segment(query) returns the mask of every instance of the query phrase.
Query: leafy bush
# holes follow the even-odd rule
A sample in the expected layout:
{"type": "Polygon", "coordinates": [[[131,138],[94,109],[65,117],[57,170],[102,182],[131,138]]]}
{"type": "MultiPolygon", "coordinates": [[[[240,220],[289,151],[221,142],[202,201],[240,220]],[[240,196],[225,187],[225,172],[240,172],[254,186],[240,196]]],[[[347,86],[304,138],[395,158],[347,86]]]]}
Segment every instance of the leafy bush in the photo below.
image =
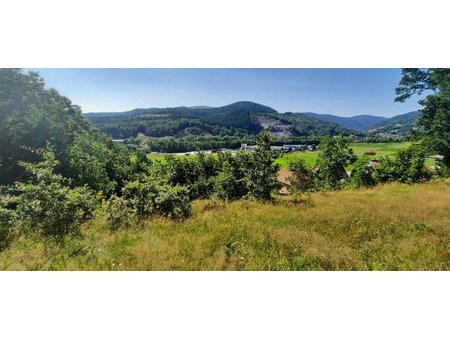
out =
{"type": "Polygon", "coordinates": [[[323,137],[320,144],[320,151],[317,163],[317,182],[320,187],[326,189],[337,189],[341,187],[343,181],[344,181],[348,178],[345,169],[347,165],[354,162],[356,158],[351,147],[349,147],[349,140],[341,136],[333,138],[331,137],[323,137]]]}
{"type": "Polygon", "coordinates": [[[168,178],[168,183],[174,186],[181,185],[187,187],[189,191],[189,196],[191,200],[196,199],[205,199],[210,197],[214,191],[214,180],[218,173],[219,169],[219,161],[213,156],[199,152],[194,159],[177,158],[173,156],[168,156],[166,159],[167,163],[163,167],[163,174],[168,178]]]}
{"type": "Polygon", "coordinates": [[[114,231],[120,228],[129,227],[135,223],[136,219],[136,210],[131,207],[129,201],[121,197],[114,195],[106,202],[106,207],[107,221],[110,229],[114,231]]]}
{"type": "Polygon", "coordinates": [[[17,220],[17,214],[10,205],[13,201],[11,196],[4,194],[0,192],[0,250],[3,250],[9,243],[13,236],[14,226],[17,220]]]}
{"type": "MultiPolygon", "coordinates": [[[[224,200],[232,200],[241,198],[248,194],[248,189],[245,183],[244,176],[237,165],[237,160],[230,158],[223,163],[223,167],[221,171],[217,177],[215,182],[215,186],[217,197],[224,200]]],[[[239,154],[235,157],[244,156],[239,154]]]]}
{"type": "Polygon", "coordinates": [[[445,178],[450,177],[450,166],[446,166],[443,162],[442,160],[437,160],[436,163],[436,171],[435,173],[437,177],[445,178]]]}
{"type": "Polygon", "coordinates": [[[305,160],[300,158],[296,158],[289,163],[289,170],[291,171],[291,175],[289,176],[289,180],[291,184],[292,191],[297,192],[305,192],[311,190],[314,186],[314,173],[312,169],[306,164],[305,160]]]}
{"type": "Polygon", "coordinates": [[[189,192],[186,187],[178,186],[173,187],[164,182],[155,180],[152,176],[145,176],[144,179],[128,182],[123,189],[123,197],[129,201],[130,205],[136,212],[137,216],[142,217],[156,215],[168,216],[174,218],[181,218],[186,217],[190,214],[191,208],[189,200],[189,192]]]}
{"type": "Polygon", "coordinates": [[[77,231],[79,225],[91,217],[93,211],[97,205],[97,202],[93,192],[86,187],[78,187],[73,189],[69,187],[69,181],[58,174],[54,174],[54,169],[58,162],[51,151],[46,150],[40,152],[43,158],[42,162],[36,164],[26,163],[20,163],[30,175],[31,173],[31,178],[27,183],[17,182],[15,186],[17,209],[18,214],[24,225],[33,230],[38,230],[47,235],[63,235],[77,231]]]}
{"type": "Polygon", "coordinates": [[[227,200],[242,198],[252,198],[266,200],[270,200],[272,191],[280,187],[277,177],[277,173],[279,168],[277,165],[273,165],[274,155],[270,148],[271,138],[267,132],[263,131],[258,135],[257,142],[257,147],[255,151],[251,153],[240,152],[235,156],[227,155],[223,155],[220,160],[222,167],[216,181],[217,196],[222,199],[227,200]]]}
{"type": "Polygon", "coordinates": [[[368,187],[376,185],[377,181],[374,175],[375,169],[369,165],[370,158],[366,156],[361,156],[355,163],[350,177],[352,185],[357,188],[362,187],[368,187]]]}
{"type": "Polygon", "coordinates": [[[397,181],[408,183],[415,183],[430,179],[431,175],[427,170],[425,166],[425,152],[423,148],[417,145],[414,145],[406,149],[399,150],[394,160],[388,157],[382,158],[380,166],[376,168],[375,176],[380,182],[397,181]]]}
{"type": "Polygon", "coordinates": [[[186,187],[178,186],[172,187],[167,185],[165,186],[160,186],[158,192],[158,196],[156,199],[156,204],[155,208],[158,214],[164,215],[173,218],[183,218],[188,217],[191,213],[191,206],[189,200],[189,192],[186,187]]]}

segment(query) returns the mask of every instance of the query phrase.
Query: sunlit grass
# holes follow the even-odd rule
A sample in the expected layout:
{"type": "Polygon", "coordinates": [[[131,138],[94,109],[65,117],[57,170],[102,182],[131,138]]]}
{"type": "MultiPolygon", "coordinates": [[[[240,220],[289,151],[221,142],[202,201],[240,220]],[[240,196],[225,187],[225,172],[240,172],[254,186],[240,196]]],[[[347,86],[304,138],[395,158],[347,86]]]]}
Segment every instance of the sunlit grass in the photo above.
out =
{"type": "Polygon", "coordinates": [[[228,203],[212,200],[195,202],[193,216],[180,222],[163,219],[150,219],[130,229],[124,229],[111,234],[102,216],[84,225],[81,238],[66,239],[65,244],[59,244],[37,238],[22,238],[0,254],[0,269],[19,270],[238,270],[450,270],[450,180],[417,185],[389,184],[370,189],[320,193],[299,197],[277,197],[274,202],[239,201],[228,203]]]}

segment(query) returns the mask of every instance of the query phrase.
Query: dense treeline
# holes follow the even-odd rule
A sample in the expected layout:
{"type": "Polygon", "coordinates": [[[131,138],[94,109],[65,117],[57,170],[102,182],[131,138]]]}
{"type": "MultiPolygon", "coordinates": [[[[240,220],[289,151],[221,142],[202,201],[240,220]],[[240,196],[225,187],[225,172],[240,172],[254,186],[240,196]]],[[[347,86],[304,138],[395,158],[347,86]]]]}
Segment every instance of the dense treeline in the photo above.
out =
{"type": "MultiPolygon", "coordinates": [[[[193,151],[201,151],[215,149],[220,149],[224,148],[229,149],[239,149],[242,143],[252,145],[256,144],[256,135],[230,136],[190,136],[179,138],[174,137],[158,138],[147,137],[143,135],[137,135],[139,136],[126,141],[126,145],[131,149],[136,148],[144,151],[148,151],[166,153],[173,153],[193,151]]],[[[272,145],[294,144],[306,144],[317,145],[320,141],[320,137],[314,136],[309,136],[307,137],[297,137],[273,138],[272,145]]]]}

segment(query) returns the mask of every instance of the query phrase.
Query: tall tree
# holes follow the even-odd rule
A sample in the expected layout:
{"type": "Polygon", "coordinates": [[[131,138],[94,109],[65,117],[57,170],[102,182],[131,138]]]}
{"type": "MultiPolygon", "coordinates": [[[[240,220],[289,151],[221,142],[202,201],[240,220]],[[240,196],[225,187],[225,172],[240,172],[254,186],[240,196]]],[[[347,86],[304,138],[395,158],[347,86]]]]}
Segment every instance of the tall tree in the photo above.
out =
{"type": "Polygon", "coordinates": [[[69,159],[68,151],[76,133],[89,128],[89,122],[82,117],[80,107],[73,105],[69,99],[60,95],[55,89],[46,89],[42,78],[36,73],[32,72],[25,74],[19,69],[0,69],[0,184],[10,183],[18,178],[24,172],[18,164],[18,160],[25,161],[37,160],[36,156],[30,149],[42,148],[50,144],[60,162],[60,169],[67,168],[69,159]]]}
{"type": "Polygon", "coordinates": [[[445,157],[442,162],[446,167],[450,167],[450,69],[446,68],[432,68],[428,69],[410,68],[405,68],[402,72],[402,78],[398,86],[395,91],[397,96],[395,100],[399,102],[403,102],[415,94],[419,95],[425,92],[430,93],[426,97],[418,102],[423,106],[422,115],[419,121],[419,125],[423,127],[423,143],[430,149],[445,157]]]}
{"type": "Polygon", "coordinates": [[[349,140],[340,135],[336,137],[331,137],[327,136],[323,137],[319,147],[320,151],[317,162],[317,167],[318,171],[317,176],[320,186],[327,189],[336,189],[340,187],[341,180],[347,178],[345,167],[356,160],[352,147],[350,148],[349,140]]]}

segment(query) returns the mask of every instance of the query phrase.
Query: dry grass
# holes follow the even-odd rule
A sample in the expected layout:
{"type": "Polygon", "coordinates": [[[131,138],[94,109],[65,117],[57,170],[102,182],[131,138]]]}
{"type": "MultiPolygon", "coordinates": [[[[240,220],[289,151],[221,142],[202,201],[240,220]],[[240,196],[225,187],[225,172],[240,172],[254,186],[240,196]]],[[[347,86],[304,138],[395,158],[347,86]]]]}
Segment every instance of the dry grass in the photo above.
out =
{"type": "Polygon", "coordinates": [[[199,201],[194,204],[194,216],[182,222],[159,219],[148,220],[139,226],[113,233],[109,232],[101,216],[83,227],[81,238],[68,238],[63,245],[35,238],[22,238],[0,254],[0,269],[15,270],[231,270],[450,270],[450,180],[418,185],[391,184],[366,190],[317,193],[304,197],[284,196],[271,203],[244,201],[225,203],[218,201],[199,201]]]}

